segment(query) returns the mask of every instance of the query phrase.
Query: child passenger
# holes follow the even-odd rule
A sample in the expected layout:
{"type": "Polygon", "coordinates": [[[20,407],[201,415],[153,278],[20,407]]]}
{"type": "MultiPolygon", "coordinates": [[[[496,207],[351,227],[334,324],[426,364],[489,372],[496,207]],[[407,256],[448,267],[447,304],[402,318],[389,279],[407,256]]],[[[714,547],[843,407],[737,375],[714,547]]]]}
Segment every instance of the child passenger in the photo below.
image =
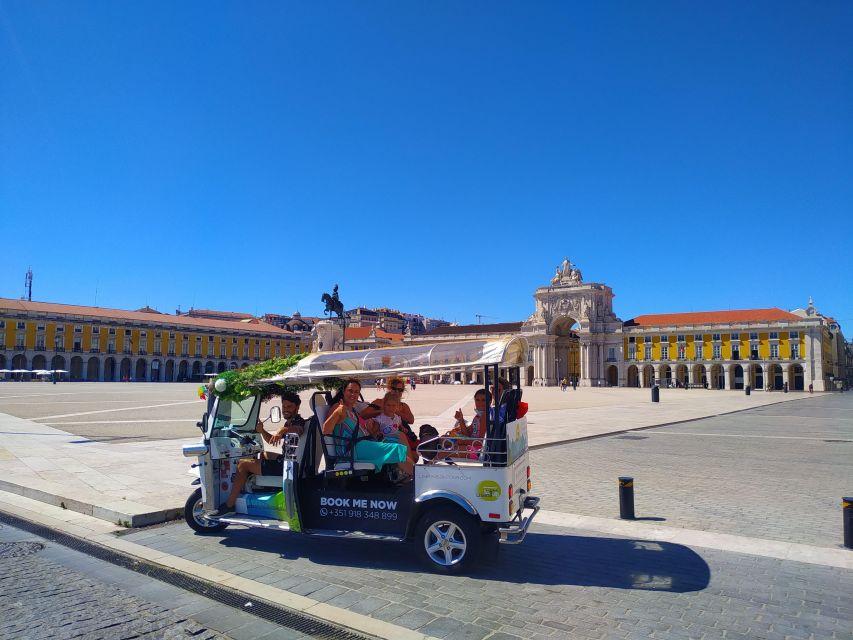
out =
{"type": "Polygon", "coordinates": [[[406,445],[407,459],[398,465],[402,472],[410,479],[413,475],[413,467],[417,459],[416,454],[409,448],[407,439],[403,430],[402,418],[398,415],[402,407],[401,394],[396,392],[387,392],[383,399],[381,414],[367,421],[367,429],[376,437],[381,436],[382,442],[406,445]]]}

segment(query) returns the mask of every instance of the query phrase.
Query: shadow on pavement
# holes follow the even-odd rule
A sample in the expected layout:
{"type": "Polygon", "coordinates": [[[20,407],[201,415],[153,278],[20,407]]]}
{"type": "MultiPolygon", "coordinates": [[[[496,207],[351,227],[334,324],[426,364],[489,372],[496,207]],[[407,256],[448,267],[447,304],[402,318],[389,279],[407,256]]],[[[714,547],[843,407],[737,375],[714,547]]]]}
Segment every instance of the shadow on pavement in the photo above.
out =
{"type": "MultiPolygon", "coordinates": [[[[469,574],[472,578],[505,582],[547,585],[572,585],[674,592],[702,591],[710,582],[710,570],[707,564],[696,552],[682,545],[659,541],[537,533],[530,533],[520,546],[501,545],[493,538],[486,539],[477,565],[469,574]]],[[[410,543],[390,543],[309,537],[296,534],[234,528],[225,533],[220,541],[221,545],[278,555],[282,559],[305,558],[318,565],[423,573],[425,568],[417,559],[415,546],[410,543]]]]}

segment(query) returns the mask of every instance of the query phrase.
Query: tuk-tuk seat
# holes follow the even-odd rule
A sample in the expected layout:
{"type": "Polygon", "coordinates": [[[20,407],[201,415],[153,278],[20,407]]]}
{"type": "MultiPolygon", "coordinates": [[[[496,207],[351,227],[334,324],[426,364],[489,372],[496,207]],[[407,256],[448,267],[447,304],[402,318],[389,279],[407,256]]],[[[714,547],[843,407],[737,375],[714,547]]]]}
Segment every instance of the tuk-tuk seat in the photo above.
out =
{"type": "MultiPolygon", "coordinates": [[[[341,476],[342,472],[349,471],[351,475],[362,475],[376,470],[372,463],[356,462],[352,460],[351,451],[349,456],[339,456],[336,452],[337,438],[333,435],[322,434],[321,441],[324,457],[328,466],[324,472],[325,476],[341,476]]],[[[320,432],[331,407],[331,394],[327,391],[316,392],[311,396],[310,403],[311,408],[318,421],[320,432]]]]}
{"type": "Polygon", "coordinates": [[[283,476],[270,476],[254,475],[254,484],[259,487],[276,488],[282,489],[283,481],[283,476]]]}

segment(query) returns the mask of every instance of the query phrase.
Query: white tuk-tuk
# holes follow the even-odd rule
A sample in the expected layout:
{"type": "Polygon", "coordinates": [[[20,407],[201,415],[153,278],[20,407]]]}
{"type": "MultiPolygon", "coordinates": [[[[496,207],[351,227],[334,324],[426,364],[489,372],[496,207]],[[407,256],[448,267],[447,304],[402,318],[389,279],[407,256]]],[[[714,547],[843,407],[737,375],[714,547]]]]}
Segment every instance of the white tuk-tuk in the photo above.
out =
{"type": "MultiPolygon", "coordinates": [[[[501,543],[520,544],[539,508],[539,499],[532,496],[525,412],[518,369],[526,363],[528,348],[524,338],[410,346],[361,351],[323,352],[310,355],[282,374],[260,382],[256,394],[238,401],[215,397],[199,425],[204,431],[203,443],[183,446],[184,456],[198,458],[199,488],[189,497],[184,514],[189,525],[199,533],[219,531],[230,525],[269,528],[312,535],[415,543],[421,557],[436,571],[458,572],[475,560],[484,535],[497,535],[501,543]],[[218,517],[210,516],[225,500],[231,489],[239,459],[260,454],[264,450],[262,436],[254,430],[258,419],[280,421],[280,413],[268,402],[278,385],[321,385],[331,379],[372,379],[394,375],[427,375],[435,371],[469,373],[482,369],[487,391],[504,369],[511,385],[496,400],[489,395],[485,438],[439,437],[417,445],[421,456],[411,481],[393,482],[394,474],[376,472],[373,465],[354,461],[351,447],[344,456],[321,428],[333,403],[330,391],[316,391],[310,398],[311,415],[301,435],[287,434],[283,442],[283,474],[279,476],[251,476],[236,504],[236,512],[218,517]]],[[[435,425],[440,434],[452,425],[435,425]]]]}

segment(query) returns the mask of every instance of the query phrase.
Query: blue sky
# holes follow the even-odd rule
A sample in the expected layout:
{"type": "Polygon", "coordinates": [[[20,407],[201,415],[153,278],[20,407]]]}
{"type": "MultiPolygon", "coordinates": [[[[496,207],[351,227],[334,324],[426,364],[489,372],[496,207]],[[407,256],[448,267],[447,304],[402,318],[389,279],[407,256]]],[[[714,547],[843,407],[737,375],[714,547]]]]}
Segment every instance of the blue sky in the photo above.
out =
{"type": "Polygon", "coordinates": [[[34,299],[122,308],[211,308],[240,311],[320,314],[320,296],[338,282],[345,305],[387,306],[464,323],[524,320],[533,310],[532,296],[566,255],[582,269],[585,279],[613,287],[617,315],[735,308],[804,306],[809,295],[853,334],[853,232],[853,7],[852,3],[305,2],[40,2],[0,0],[0,217],[5,239],[0,257],[0,297],[20,297],[27,267],[34,271],[34,299]]]}

